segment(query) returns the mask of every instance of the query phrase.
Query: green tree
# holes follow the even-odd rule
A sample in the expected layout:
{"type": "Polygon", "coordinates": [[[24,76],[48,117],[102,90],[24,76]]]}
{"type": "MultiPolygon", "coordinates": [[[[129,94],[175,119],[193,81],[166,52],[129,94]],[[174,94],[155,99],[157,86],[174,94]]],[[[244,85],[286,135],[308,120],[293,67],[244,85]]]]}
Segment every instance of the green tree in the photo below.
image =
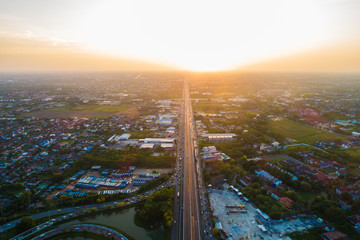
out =
{"type": "Polygon", "coordinates": [[[36,226],[36,223],[34,219],[30,217],[23,217],[21,221],[22,222],[20,222],[16,225],[16,229],[18,233],[24,232],[25,231],[36,226]]]}
{"type": "Polygon", "coordinates": [[[283,213],[281,212],[271,212],[269,215],[271,219],[278,220],[282,218],[283,217],[283,213]]]}
{"type": "Polygon", "coordinates": [[[328,207],[324,212],[328,220],[335,222],[338,221],[344,220],[346,216],[345,212],[341,209],[337,207],[328,207]]]}
{"type": "Polygon", "coordinates": [[[52,175],[51,180],[53,184],[62,182],[64,180],[64,176],[61,174],[56,173],[52,175]]]}

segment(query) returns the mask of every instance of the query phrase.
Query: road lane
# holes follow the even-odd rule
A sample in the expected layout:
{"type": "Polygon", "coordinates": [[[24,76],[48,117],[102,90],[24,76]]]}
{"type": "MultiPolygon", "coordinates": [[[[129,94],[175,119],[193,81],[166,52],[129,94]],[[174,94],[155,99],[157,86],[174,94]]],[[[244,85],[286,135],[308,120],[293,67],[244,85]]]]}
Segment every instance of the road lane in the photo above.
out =
{"type": "Polygon", "coordinates": [[[200,225],[198,200],[196,168],[194,154],[194,147],[193,142],[194,142],[192,110],[191,105],[189,90],[189,85],[187,80],[185,80],[184,85],[184,94],[185,132],[184,136],[185,148],[184,175],[183,201],[184,203],[183,208],[184,206],[183,233],[183,239],[196,240],[201,239],[200,232],[200,225]]]}

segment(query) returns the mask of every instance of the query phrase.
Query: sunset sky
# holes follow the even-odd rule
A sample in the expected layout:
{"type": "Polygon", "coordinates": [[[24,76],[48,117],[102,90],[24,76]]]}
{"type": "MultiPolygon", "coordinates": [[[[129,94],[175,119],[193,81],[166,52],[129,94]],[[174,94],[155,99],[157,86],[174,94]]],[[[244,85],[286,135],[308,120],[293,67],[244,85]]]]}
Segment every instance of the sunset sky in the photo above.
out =
{"type": "Polygon", "coordinates": [[[100,70],[150,70],[173,69],[196,71],[213,71],[239,69],[260,71],[360,71],[360,0],[224,0],[220,1],[204,0],[181,1],[161,0],[133,0],[129,1],[113,0],[0,0],[0,71],[54,71],[69,70],[73,71],[100,70]]]}

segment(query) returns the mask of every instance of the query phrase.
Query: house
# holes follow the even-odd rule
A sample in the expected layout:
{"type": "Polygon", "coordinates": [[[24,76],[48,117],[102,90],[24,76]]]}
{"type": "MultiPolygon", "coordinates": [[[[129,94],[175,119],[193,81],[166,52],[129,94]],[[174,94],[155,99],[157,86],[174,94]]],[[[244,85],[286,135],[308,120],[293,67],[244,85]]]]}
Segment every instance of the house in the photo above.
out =
{"type": "Polygon", "coordinates": [[[336,191],[337,194],[340,195],[344,192],[349,192],[347,193],[353,194],[355,190],[356,189],[354,189],[349,186],[341,186],[337,188],[336,191]]]}
{"type": "Polygon", "coordinates": [[[333,240],[348,239],[348,236],[345,234],[341,232],[337,231],[329,231],[331,232],[326,232],[322,234],[323,239],[326,240],[333,240]]]}
{"type": "Polygon", "coordinates": [[[271,182],[273,187],[277,187],[278,185],[282,184],[282,181],[272,176],[272,175],[265,171],[260,169],[261,170],[255,170],[255,174],[260,178],[266,181],[270,181],[271,182]]]}
{"type": "Polygon", "coordinates": [[[101,168],[101,166],[97,165],[99,166],[94,166],[90,169],[93,171],[99,171],[101,168]]]}
{"type": "Polygon", "coordinates": [[[250,185],[253,181],[255,177],[253,175],[250,175],[246,176],[240,179],[240,183],[241,183],[246,186],[250,185]]]}
{"type": "Polygon", "coordinates": [[[330,231],[334,231],[335,229],[333,226],[328,224],[329,225],[326,225],[322,228],[326,231],[329,232],[330,231]]]}
{"type": "Polygon", "coordinates": [[[350,149],[351,147],[351,145],[344,143],[340,146],[345,149],[350,149]]]}
{"type": "Polygon", "coordinates": [[[351,205],[341,200],[340,199],[338,203],[339,205],[342,209],[347,210],[351,209],[353,207],[351,205]]]}
{"type": "Polygon", "coordinates": [[[357,137],[359,137],[360,135],[360,133],[358,132],[353,131],[352,134],[352,136],[357,137]]]}
{"type": "Polygon", "coordinates": [[[330,162],[332,163],[333,167],[337,168],[335,169],[345,170],[346,167],[342,164],[339,163],[335,161],[330,162]]]}
{"type": "Polygon", "coordinates": [[[360,217],[359,215],[356,215],[349,217],[349,221],[353,226],[356,231],[360,233],[360,217]]]}
{"type": "Polygon", "coordinates": [[[283,197],[279,199],[280,204],[288,208],[290,208],[294,202],[293,200],[287,197],[283,197]]]}
{"type": "Polygon", "coordinates": [[[279,146],[279,142],[274,141],[272,144],[273,147],[278,148],[279,146]]]}
{"type": "Polygon", "coordinates": [[[283,197],[283,195],[277,191],[275,190],[271,192],[270,196],[274,198],[276,200],[278,200],[283,197]]]}
{"type": "Polygon", "coordinates": [[[273,149],[273,147],[265,143],[261,143],[260,147],[260,151],[264,151],[271,152],[273,149]]]}
{"type": "Polygon", "coordinates": [[[346,175],[349,173],[345,170],[341,169],[337,171],[336,170],[336,174],[339,176],[342,175],[346,175]]]}
{"type": "Polygon", "coordinates": [[[214,146],[210,146],[206,147],[203,147],[202,150],[203,153],[216,153],[217,151],[216,147],[214,146]]]}
{"type": "Polygon", "coordinates": [[[333,180],[334,179],[329,176],[323,173],[317,173],[313,175],[313,179],[321,184],[324,184],[333,180]]]}

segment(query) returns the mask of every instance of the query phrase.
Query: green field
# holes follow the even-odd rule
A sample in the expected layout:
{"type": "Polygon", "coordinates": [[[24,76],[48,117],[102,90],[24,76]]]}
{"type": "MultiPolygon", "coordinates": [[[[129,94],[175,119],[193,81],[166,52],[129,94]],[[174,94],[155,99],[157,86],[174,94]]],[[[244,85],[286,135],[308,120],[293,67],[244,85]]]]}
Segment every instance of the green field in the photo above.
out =
{"type": "Polygon", "coordinates": [[[360,161],[360,149],[350,149],[348,150],[344,150],[345,152],[349,154],[358,161],[360,161]]]}
{"type": "Polygon", "coordinates": [[[81,104],[83,105],[73,106],[67,105],[63,107],[51,109],[52,110],[46,110],[22,114],[23,117],[27,117],[34,116],[38,118],[56,118],[79,117],[86,117],[90,118],[92,117],[101,118],[105,118],[113,115],[117,113],[127,113],[132,114],[133,109],[130,105],[126,104],[118,105],[108,105],[86,104],[81,104]]]}
{"type": "Polygon", "coordinates": [[[223,108],[222,104],[211,102],[200,101],[199,103],[195,103],[193,108],[199,111],[203,111],[203,112],[215,114],[220,112],[220,111],[224,110],[224,106],[223,108]]]}
{"type": "Polygon", "coordinates": [[[325,118],[326,118],[330,120],[336,120],[334,119],[342,120],[346,120],[353,119],[353,117],[350,117],[338,112],[327,112],[324,114],[325,118]]]}
{"type": "Polygon", "coordinates": [[[286,155],[266,155],[268,156],[263,156],[264,159],[270,161],[272,163],[278,163],[278,162],[287,160],[287,159],[286,155]]]}
{"type": "Polygon", "coordinates": [[[72,106],[66,106],[59,108],[52,109],[55,111],[63,110],[82,111],[90,111],[101,112],[110,113],[119,112],[123,112],[127,111],[130,107],[130,106],[125,104],[117,105],[107,105],[89,104],[82,104],[84,105],[72,106]]]}
{"type": "Polygon", "coordinates": [[[290,138],[296,140],[296,143],[304,143],[311,144],[318,141],[329,141],[339,139],[343,140],[347,140],[347,137],[334,133],[314,128],[308,125],[289,120],[283,120],[279,121],[269,121],[268,128],[272,131],[285,137],[290,138]]]}

